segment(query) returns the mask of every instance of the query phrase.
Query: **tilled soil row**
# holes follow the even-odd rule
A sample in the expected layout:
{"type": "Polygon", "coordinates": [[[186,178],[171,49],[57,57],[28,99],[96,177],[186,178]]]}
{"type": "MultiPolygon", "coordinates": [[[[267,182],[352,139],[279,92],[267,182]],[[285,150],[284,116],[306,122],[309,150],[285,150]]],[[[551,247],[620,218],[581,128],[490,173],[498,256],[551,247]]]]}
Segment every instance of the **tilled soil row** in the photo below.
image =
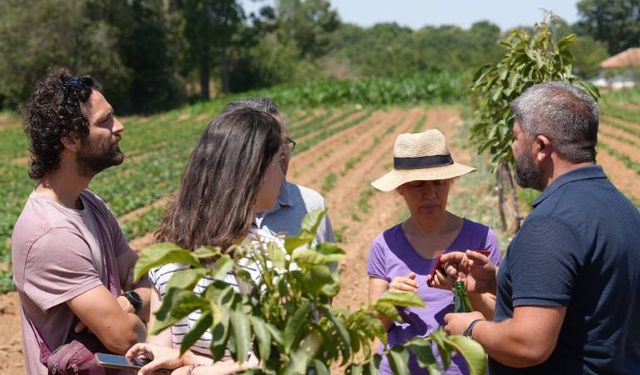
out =
{"type": "Polygon", "coordinates": [[[319,185],[324,177],[337,165],[341,166],[343,161],[347,159],[353,154],[354,150],[350,143],[354,143],[359,144],[358,150],[364,149],[367,145],[363,142],[359,142],[358,139],[369,139],[379,132],[379,128],[388,122],[391,114],[387,112],[374,111],[369,118],[361,123],[339,133],[333,135],[321,142],[315,145],[296,157],[292,160],[289,174],[292,181],[315,189],[319,189],[319,185]]]}
{"type": "MultiPolygon", "coordinates": [[[[626,167],[623,162],[619,160],[605,150],[599,150],[597,156],[597,164],[601,165],[609,178],[610,178],[614,185],[624,193],[633,196],[636,200],[640,200],[640,185],[637,184],[638,174],[634,171],[626,167]]],[[[639,151],[636,151],[636,156],[637,154],[639,151]]]]}
{"type": "Polygon", "coordinates": [[[604,131],[608,134],[626,139],[636,144],[640,144],[640,137],[630,133],[624,130],[608,124],[609,123],[600,123],[599,128],[599,137],[604,131]]]}
{"type": "Polygon", "coordinates": [[[362,115],[364,111],[357,111],[350,114],[345,118],[338,121],[335,120],[340,117],[344,112],[337,112],[328,119],[321,122],[323,126],[318,128],[307,134],[294,140],[300,144],[308,140],[312,139],[322,132],[328,129],[334,129],[345,123],[349,122],[362,115]]]}
{"type": "MultiPolygon", "coordinates": [[[[409,132],[424,111],[419,109],[414,109],[402,120],[394,132],[386,135],[372,153],[350,170],[348,174],[339,180],[336,187],[327,197],[328,205],[338,227],[345,225],[349,228],[349,233],[352,233],[354,227],[358,227],[359,222],[352,220],[350,212],[354,204],[359,198],[359,192],[368,187],[371,181],[385,173],[384,167],[385,161],[392,160],[392,152],[394,141],[398,134],[409,132]]],[[[389,126],[396,122],[396,118],[392,118],[378,134],[380,134],[389,126]]],[[[361,142],[365,148],[368,144],[361,142]]],[[[396,112],[396,116],[401,115],[396,112]]],[[[354,151],[353,155],[358,154],[354,151]]],[[[340,164],[337,168],[341,168],[340,164]]]]}
{"type": "Polygon", "coordinates": [[[630,160],[634,161],[636,163],[640,163],[640,148],[621,141],[619,140],[600,133],[598,137],[598,144],[603,143],[615,149],[619,152],[628,156],[630,160]]]}

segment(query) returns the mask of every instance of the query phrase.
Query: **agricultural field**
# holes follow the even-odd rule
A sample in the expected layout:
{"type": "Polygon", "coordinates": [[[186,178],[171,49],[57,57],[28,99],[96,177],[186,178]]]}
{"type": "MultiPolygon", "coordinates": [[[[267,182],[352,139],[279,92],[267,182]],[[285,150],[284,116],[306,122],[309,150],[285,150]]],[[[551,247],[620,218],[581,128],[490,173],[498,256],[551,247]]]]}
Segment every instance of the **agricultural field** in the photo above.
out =
{"type": "MultiPolygon", "coordinates": [[[[322,192],[327,201],[332,222],[338,241],[347,254],[341,279],[341,292],[335,300],[336,305],[355,307],[366,302],[367,288],[366,263],[369,244],[378,233],[406,218],[408,213],[399,194],[377,192],[368,184],[391,168],[393,143],[397,134],[404,132],[414,132],[429,128],[438,128],[448,137],[454,160],[477,167],[477,171],[456,181],[449,200],[449,209],[455,213],[495,228],[504,251],[511,235],[500,229],[493,175],[486,157],[478,154],[468,143],[469,123],[465,121],[466,108],[453,96],[445,99],[401,105],[379,99],[352,101],[338,98],[329,106],[321,106],[314,99],[296,106],[293,98],[284,100],[283,112],[292,137],[298,143],[292,159],[288,179],[322,192]]],[[[209,120],[218,113],[226,101],[215,101],[210,103],[203,103],[149,117],[130,117],[122,119],[126,127],[121,145],[126,157],[123,165],[105,171],[95,178],[90,188],[105,199],[121,224],[127,238],[136,250],[152,242],[152,236],[168,200],[167,196],[177,188],[183,166],[200,133],[209,120]]],[[[26,139],[17,116],[4,112],[0,116],[0,140],[3,149],[0,176],[2,214],[0,221],[0,287],[5,294],[0,295],[0,328],[5,338],[0,345],[0,374],[23,374],[17,293],[11,292],[10,255],[10,237],[13,224],[33,186],[27,177],[26,139]]],[[[637,205],[640,200],[640,189],[636,183],[640,171],[640,102],[612,94],[602,99],[602,120],[598,160],[612,179],[637,205]]]]}

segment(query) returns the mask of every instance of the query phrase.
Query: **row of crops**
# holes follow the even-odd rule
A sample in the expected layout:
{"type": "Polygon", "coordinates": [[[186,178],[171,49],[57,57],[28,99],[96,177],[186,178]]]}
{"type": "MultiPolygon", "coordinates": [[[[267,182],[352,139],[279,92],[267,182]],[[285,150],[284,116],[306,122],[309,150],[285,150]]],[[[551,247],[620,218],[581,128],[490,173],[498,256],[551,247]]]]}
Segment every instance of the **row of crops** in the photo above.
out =
{"type": "MultiPolygon", "coordinates": [[[[457,75],[428,73],[394,78],[385,78],[357,81],[335,81],[296,86],[283,86],[236,95],[190,106],[149,117],[131,117],[122,119],[126,128],[121,146],[126,156],[124,165],[104,171],[97,176],[89,187],[106,200],[114,213],[118,218],[137,209],[140,213],[122,221],[123,230],[128,240],[140,237],[156,228],[164,209],[152,204],[176,190],[184,164],[205,125],[230,101],[246,97],[271,96],[282,106],[293,138],[299,141],[295,152],[301,152],[329,137],[365,121],[372,114],[373,106],[422,102],[437,103],[450,103],[460,99],[462,90],[457,75]]],[[[10,238],[13,226],[34,184],[27,176],[27,141],[16,115],[2,113],[0,125],[1,162],[0,167],[0,245],[0,293],[12,289],[10,266],[10,238]]]]}
{"type": "MultiPolygon", "coordinates": [[[[640,89],[633,89],[606,93],[602,98],[600,102],[601,116],[601,125],[599,133],[607,138],[599,137],[598,149],[606,152],[619,161],[627,169],[633,171],[636,178],[640,175],[640,89]],[[612,139],[622,144],[630,146],[627,150],[634,150],[630,152],[621,150],[611,145],[608,139],[612,139]]],[[[636,207],[640,207],[640,195],[630,191],[624,191],[627,196],[633,201],[636,207]]]]}

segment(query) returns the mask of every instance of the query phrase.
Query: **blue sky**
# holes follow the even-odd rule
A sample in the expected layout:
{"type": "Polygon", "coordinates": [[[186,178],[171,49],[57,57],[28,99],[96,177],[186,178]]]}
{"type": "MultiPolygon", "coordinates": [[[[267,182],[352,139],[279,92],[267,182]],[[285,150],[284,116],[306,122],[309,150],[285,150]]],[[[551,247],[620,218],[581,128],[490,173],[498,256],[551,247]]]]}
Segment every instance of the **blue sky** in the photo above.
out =
{"type": "MultiPolygon", "coordinates": [[[[379,22],[396,22],[401,25],[408,26],[415,29],[427,25],[436,26],[446,24],[452,24],[467,28],[476,21],[487,20],[499,26],[503,31],[509,28],[522,25],[530,25],[542,19],[543,12],[541,8],[553,10],[557,14],[568,22],[573,23],[577,21],[578,15],[576,6],[577,0],[332,0],[331,4],[339,13],[343,22],[353,23],[367,27],[379,22]]],[[[256,10],[267,4],[273,4],[274,0],[240,0],[247,11],[256,10]]]]}

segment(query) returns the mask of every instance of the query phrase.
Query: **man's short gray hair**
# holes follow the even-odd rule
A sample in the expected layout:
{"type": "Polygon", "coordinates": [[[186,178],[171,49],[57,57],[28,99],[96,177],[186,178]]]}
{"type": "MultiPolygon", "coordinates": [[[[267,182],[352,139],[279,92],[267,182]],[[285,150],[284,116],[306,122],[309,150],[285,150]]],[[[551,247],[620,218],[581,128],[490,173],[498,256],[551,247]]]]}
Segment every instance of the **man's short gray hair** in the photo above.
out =
{"type": "Polygon", "coordinates": [[[279,115],[280,113],[279,109],[277,105],[273,99],[268,97],[259,97],[257,98],[249,98],[231,102],[222,110],[222,114],[230,112],[239,108],[244,108],[246,107],[266,112],[273,115],[279,115]]]}
{"type": "Polygon", "coordinates": [[[573,163],[590,162],[595,161],[599,115],[598,105],[591,96],[581,89],[571,84],[564,82],[551,82],[534,85],[529,88],[510,104],[515,117],[515,121],[519,123],[525,133],[532,136],[543,135],[550,138],[560,157],[573,163]]]}

